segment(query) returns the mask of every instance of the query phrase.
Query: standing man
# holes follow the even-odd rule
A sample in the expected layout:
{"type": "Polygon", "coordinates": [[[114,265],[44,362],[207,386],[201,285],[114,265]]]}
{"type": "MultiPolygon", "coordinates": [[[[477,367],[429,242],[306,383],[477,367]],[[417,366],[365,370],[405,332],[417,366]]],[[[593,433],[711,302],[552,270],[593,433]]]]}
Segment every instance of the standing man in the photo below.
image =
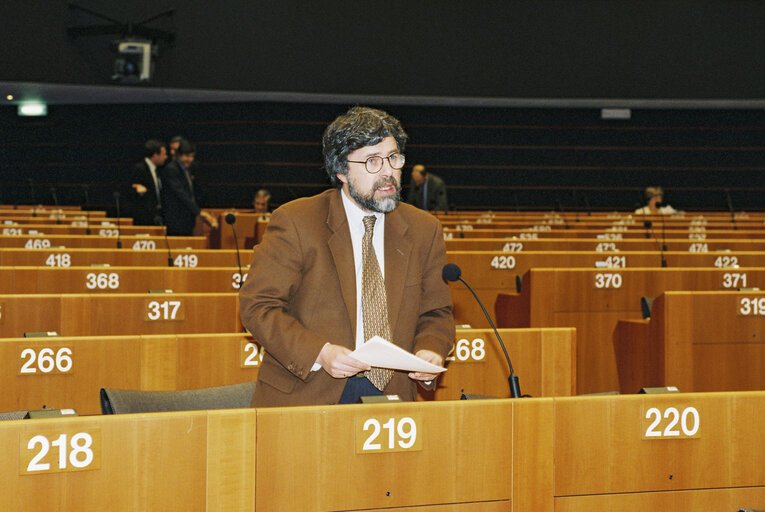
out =
{"type": "Polygon", "coordinates": [[[406,135],[398,120],[382,111],[356,106],[330,124],[323,135],[323,151],[326,169],[334,188],[312,197],[295,200],[275,210],[261,244],[256,246],[248,277],[240,293],[242,323],[266,350],[253,398],[254,407],[346,403],[356,403],[360,396],[394,394],[407,401],[416,400],[416,381],[434,388],[436,375],[371,368],[348,354],[376,334],[431,363],[442,365],[455,337],[450,291],[441,276],[446,257],[441,224],[433,217],[399,201],[406,135]]]}
{"type": "Polygon", "coordinates": [[[150,139],[144,145],[144,160],[132,168],[131,183],[132,190],[130,201],[133,212],[134,224],[139,225],[153,225],[162,224],[161,195],[161,181],[158,170],[164,165],[168,155],[165,145],[160,140],[150,139]]]}
{"type": "Polygon", "coordinates": [[[448,204],[445,183],[441,178],[427,171],[424,165],[418,164],[413,167],[408,198],[408,202],[413,205],[424,210],[433,211],[448,211],[448,204]]]}
{"type": "Polygon", "coordinates": [[[176,153],[176,158],[164,167],[161,172],[162,186],[162,198],[167,235],[192,236],[197,216],[201,216],[204,221],[214,229],[218,227],[217,221],[208,213],[200,210],[195,200],[192,180],[188,170],[194,160],[195,154],[195,146],[187,141],[181,140],[176,153]]]}

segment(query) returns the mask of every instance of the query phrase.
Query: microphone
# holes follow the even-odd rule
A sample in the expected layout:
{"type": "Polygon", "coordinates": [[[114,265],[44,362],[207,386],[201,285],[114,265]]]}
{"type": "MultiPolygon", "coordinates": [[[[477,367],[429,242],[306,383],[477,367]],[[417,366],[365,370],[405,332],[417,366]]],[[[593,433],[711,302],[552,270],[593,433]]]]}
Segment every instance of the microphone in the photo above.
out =
{"type": "Polygon", "coordinates": [[[592,210],[592,209],[588,200],[587,195],[582,192],[579,192],[585,204],[587,212],[587,216],[591,216],[592,210]]]}
{"type": "Polygon", "coordinates": [[[30,191],[31,203],[33,206],[32,212],[32,216],[35,217],[36,215],[36,211],[34,207],[34,206],[37,202],[36,200],[35,189],[33,184],[33,180],[30,178],[28,178],[27,181],[30,191]]]}
{"type": "Polygon", "coordinates": [[[166,245],[168,257],[168,267],[173,267],[174,266],[168,237],[167,233],[167,229],[165,224],[161,215],[156,215],[154,218],[155,225],[160,225],[165,227],[164,234],[164,238],[166,245]]]}
{"type": "Polygon", "coordinates": [[[665,269],[667,266],[667,262],[664,255],[664,251],[666,251],[666,244],[660,244],[657,238],[653,229],[653,223],[649,220],[644,220],[644,227],[650,230],[651,235],[652,234],[657,246],[660,251],[661,261],[661,266],[665,269]]]}
{"type": "Polygon", "coordinates": [[[113,195],[116,204],[117,216],[117,248],[122,248],[122,243],[120,237],[121,237],[120,226],[120,193],[115,191],[113,195]]]}
{"type": "Polygon", "coordinates": [[[565,212],[562,205],[561,201],[558,199],[556,199],[556,204],[563,220],[564,222],[564,226],[566,230],[570,229],[570,227],[565,215],[565,212]]]}
{"type": "Polygon", "coordinates": [[[724,190],[729,211],[731,216],[731,220],[733,227],[734,231],[738,229],[736,223],[734,210],[732,200],[728,189],[724,190]]]}
{"type": "MultiPolygon", "coordinates": [[[[52,199],[56,208],[57,211],[58,209],[59,204],[55,187],[50,187],[50,191],[52,199]]],[[[61,224],[61,215],[59,211],[55,212],[57,224],[61,224]]]]}
{"type": "Polygon", "coordinates": [[[505,355],[510,372],[508,381],[512,398],[521,398],[521,394],[518,377],[515,375],[512,364],[504,344],[494,324],[484,306],[472,288],[465,280],[461,278],[461,269],[456,264],[448,263],[443,267],[442,276],[444,280],[450,282],[461,281],[471,292],[481,307],[495,334],[505,355]]]}
{"type": "Polygon", "coordinates": [[[235,245],[236,249],[237,263],[239,270],[240,279],[239,284],[241,289],[243,276],[240,258],[240,252],[236,232],[234,225],[236,221],[236,216],[232,213],[227,213],[225,216],[225,222],[231,226],[234,238],[235,245]]]}
{"type": "Polygon", "coordinates": [[[82,184],[83,193],[84,197],[84,205],[86,216],[86,235],[91,235],[91,230],[89,224],[89,211],[88,209],[90,201],[89,202],[88,185],[86,184],[82,184]]]}

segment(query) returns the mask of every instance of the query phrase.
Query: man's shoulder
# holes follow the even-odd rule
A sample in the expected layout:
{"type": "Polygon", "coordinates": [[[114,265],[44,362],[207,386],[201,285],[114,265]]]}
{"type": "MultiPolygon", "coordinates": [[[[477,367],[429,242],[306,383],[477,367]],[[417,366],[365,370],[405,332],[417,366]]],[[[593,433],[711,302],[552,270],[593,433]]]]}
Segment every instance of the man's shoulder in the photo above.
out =
{"type": "Polygon", "coordinates": [[[315,221],[325,222],[333,200],[341,200],[337,195],[338,191],[335,189],[330,189],[313,196],[297,198],[282,205],[273,211],[272,215],[279,217],[284,216],[295,219],[299,219],[310,222],[315,221]]]}
{"type": "Polygon", "coordinates": [[[433,215],[426,211],[404,202],[400,202],[396,208],[392,213],[402,222],[411,228],[420,229],[428,231],[433,229],[440,228],[440,221],[433,215]]]}

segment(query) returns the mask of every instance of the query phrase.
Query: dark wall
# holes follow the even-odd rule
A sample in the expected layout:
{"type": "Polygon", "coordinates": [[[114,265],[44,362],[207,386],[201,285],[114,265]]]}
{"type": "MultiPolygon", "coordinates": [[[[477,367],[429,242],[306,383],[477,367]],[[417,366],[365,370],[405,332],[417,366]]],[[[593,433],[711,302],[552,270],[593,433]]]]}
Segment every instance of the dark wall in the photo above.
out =
{"type": "MultiPolygon", "coordinates": [[[[644,186],[663,185],[669,203],[684,210],[728,209],[724,190],[728,190],[736,209],[765,209],[765,121],[761,110],[687,110],[633,109],[631,120],[605,121],[596,108],[486,108],[380,105],[401,120],[410,137],[403,183],[408,186],[411,166],[421,162],[447,181],[450,201],[457,208],[498,209],[564,209],[630,210],[641,201],[644,186]]],[[[0,106],[0,203],[52,202],[50,188],[54,186],[61,203],[82,204],[86,183],[92,207],[112,204],[112,192],[127,189],[127,169],[141,158],[142,142],[149,138],[166,139],[180,133],[198,144],[199,186],[208,207],[248,207],[255,189],[264,186],[272,190],[276,203],[315,193],[329,186],[322,168],[320,140],[325,126],[349,105],[297,103],[262,103],[216,104],[187,104],[51,106],[47,118],[18,118],[14,108],[0,106]]]]}
{"type": "MultiPolygon", "coordinates": [[[[765,33],[760,27],[765,16],[765,2],[754,0],[554,0],[414,1],[394,0],[382,3],[359,1],[309,2],[301,0],[229,0],[225,2],[154,0],[81,0],[77,3],[122,21],[139,21],[173,6],[178,7],[172,20],[154,22],[150,26],[174,30],[178,37],[173,47],[163,47],[156,63],[155,86],[266,91],[446,96],[542,98],[693,98],[754,99],[764,97],[765,33]]],[[[114,58],[109,49],[110,36],[68,40],[67,25],[103,23],[99,19],[68,9],[65,0],[5,0],[0,6],[0,80],[98,84],[108,83],[114,58]]]]}

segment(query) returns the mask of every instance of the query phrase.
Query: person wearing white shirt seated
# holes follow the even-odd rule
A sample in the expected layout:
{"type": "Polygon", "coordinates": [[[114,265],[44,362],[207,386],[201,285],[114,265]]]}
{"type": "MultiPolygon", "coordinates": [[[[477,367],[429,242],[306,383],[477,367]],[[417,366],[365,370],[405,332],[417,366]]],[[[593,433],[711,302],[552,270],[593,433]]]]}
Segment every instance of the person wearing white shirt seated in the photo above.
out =
{"type": "Polygon", "coordinates": [[[671,206],[662,204],[663,200],[663,189],[660,187],[647,187],[645,190],[645,194],[647,205],[635,210],[634,214],[653,215],[659,215],[676,213],[677,211],[671,206]]]}

